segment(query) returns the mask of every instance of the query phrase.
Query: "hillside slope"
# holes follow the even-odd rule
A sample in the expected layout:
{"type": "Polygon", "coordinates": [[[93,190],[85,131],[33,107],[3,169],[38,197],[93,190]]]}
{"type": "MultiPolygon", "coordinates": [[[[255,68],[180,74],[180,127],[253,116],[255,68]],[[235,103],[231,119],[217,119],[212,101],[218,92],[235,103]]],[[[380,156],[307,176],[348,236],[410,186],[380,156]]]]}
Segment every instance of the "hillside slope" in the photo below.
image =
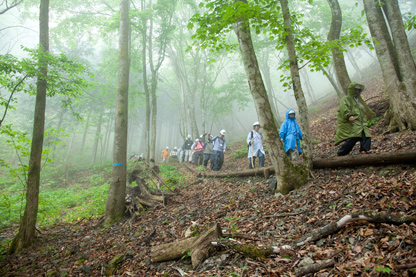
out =
{"type": "MultiPolygon", "coordinates": [[[[82,221],[75,224],[62,224],[40,230],[36,244],[18,255],[11,255],[2,260],[0,274],[6,276],[100,276],[104,275],[109,262],[115,257],[119,257],[118,267],[114,274],[121,276],[272,276],[284,275],[291,276],[303,266],[313,263],[318,264],[331,258],[334,265],[321,270],[317,276],[377,276],[390,273],[395,276],[413,276],[416,268],[416,227],[415,223],[398,225],[361,222],[350,223],[336,232],[317,241],[289,251],[284,255],[254,260],[222,248],[216,255],[206,260],[201,267],[193,269],[185,253],[183,259],[159,263],[150,263],[150,247],[184,238],[185,231],[195,223],[193,229],[196,235],[217,222],[227,231],[240,234],[239,241],[243,243],[279,246],[296,242],[318,229],[338,220],[346,215],[356,213],[377,213],[416,216],[416,174],[415,165],[402,165],[331,170],[314,170],[312,179],[300,189],[283,196],[277,197],[267,191],[268,181],[260,177],[219,179],[199,179],[182,165],[177,166],[188,182],[166,206],[140,213],[136,221],[127,220],[120,224],[104,228],[100,226],[98,220],[82,221]]],[[[315,157],[335,156],[336,148],[334,144],[336,100],[330,100],[318,107],[322,112],[311,115],[315,157]]],[[[416,148],[414,131],[384,135],[383,120],[371,127],[374,151],[382,152],[416,148]]],[[[246,146],[243,141],[233,143],[226,153],[223,171],[237,171],[248,167],[247,157],[233,158],[236,152],[246,146]]],[[[373,97],[372,107],[383,106],[383,91],[368,82],[366,99],[373,97]]],[[[351,155],[359,154],[354,150],[351,155]]]]}

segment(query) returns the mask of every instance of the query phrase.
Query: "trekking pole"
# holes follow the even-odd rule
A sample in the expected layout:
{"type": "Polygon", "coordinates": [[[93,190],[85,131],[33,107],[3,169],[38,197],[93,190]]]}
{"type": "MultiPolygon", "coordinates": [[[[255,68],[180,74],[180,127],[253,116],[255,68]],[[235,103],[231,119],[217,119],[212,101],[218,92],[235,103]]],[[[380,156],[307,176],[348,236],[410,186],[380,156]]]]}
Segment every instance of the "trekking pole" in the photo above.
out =
{"type": "Polygon", "coordinates": [[[255,165],[253,161],[253,137],[251,140],[251,148],[250,146],[251,150],[251,158],[250,162],[253,169],[254,169],[255,165]]]}

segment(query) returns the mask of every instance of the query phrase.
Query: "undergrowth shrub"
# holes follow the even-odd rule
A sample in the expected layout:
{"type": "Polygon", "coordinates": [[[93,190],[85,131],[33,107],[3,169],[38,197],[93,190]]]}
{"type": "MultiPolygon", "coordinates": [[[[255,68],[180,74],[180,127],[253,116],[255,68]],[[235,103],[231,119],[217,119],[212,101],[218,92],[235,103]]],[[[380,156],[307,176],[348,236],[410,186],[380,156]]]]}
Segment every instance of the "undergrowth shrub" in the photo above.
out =
{"type": "Polygon", "coordinates": [[[185,179],[178,172],[176,167],[172,165],[161,165],[160,167],[162,174],[164,178],[164,183],[169,187],[165,188],[161,187],[162,190],[166,190],[171,189],[172,191],[175,187],[180,186],[184,185],[185,179]]]}
{"type": "Polygon", "coordinates": [[[246,147],[243,148],[238,150],[233,154],[233,158],[235,159],[240,158],[247,157],[248,153],[248,148],[246,147]]]}

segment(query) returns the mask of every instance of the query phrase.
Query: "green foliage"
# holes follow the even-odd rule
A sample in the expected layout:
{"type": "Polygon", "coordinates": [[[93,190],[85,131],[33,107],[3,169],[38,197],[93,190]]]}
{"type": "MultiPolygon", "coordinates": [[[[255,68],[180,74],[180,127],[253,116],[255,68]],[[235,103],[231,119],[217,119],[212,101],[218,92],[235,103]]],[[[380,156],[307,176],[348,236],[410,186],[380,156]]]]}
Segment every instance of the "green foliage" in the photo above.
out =
{"type": "MultiPolygon", "coordinates": [[[[39,197],[39,207],[37,221],[39,225],[50,225],[61,221],[72,222],[85,218],[97,217],[102,215],[105,210],[105,202],[109,188],[108,183],[103,185],[93,186],[85,188],[79,185],[69,188],[51,189],[41,190],[39,197]]],[[[13,223],[15,224],[19,223],[20,217],[20,212],[23,212],[23,207],[25,203],[22,194],[5,192],[0,195],[0,228],[6,227],[13,223]]]]}
{"type": "Polygon", "coordinates": [[[377,117],[373,119],[366,122],[366,125],[367,127],[371,127],[377,124],[382,118],[381,117],[377,117]]]}
{"type": "Polygon", "coordinates": [[[182,186],[183,185],[185,181],[181,175],[178,172],[176,167],[172,165],[161,165],[160,167],[162,174],[164,177],[165,181],[164,181],[168,188],[165,188],[161,187],[162,190],[173,189],[178,186],[182,186]]]}
{"type": "Polygon", "coordinates": [[[9,54],[0,55],[0,86],[9,92],[9,96],[5,98],[0,93],[0,106],[4,106],[5,110],[0,122],[3,122],[5,116],[8,108],[15,109],[11,105],[16,103],[16,93],[23,92],[35,95],[37,84],[34,79],[46,79],[48,84],[47,89],[47,95],[51,97],[57,94],[65,96],[64,100],[62,100],[62,107],[68,107],[84,92],[85,88],[89,86],[88,77],[93,77],[88,72],[85,65],[75,60],[68,57],[62,53],[58,55],[54,55],[46,51],[40,46],[34,49],[22,48],[28,54],[28,58],[19,59],[9,54]],[[46,62],[48,65],[48,74],[45,76],[40,69],[40,62],[46,62]]]}
{"type": "Polygon", "coordinates": [[[411,13],[408,13],[403,15],[404,19],[404,27],[407,31],[411,31],[412,29],[416,29],[416,17],[415,15],[411,13]]]}
{"type": "Polygon", "coordinates": [[[384,273],[390,274],[391,270],[389,267],[377,267],[376,270],[377,271],[384,273]]]}
{"type": "Polygon", "coordinates": [[[246,147],[243,148],[238,150],[233,154],[233,158],[236,159],[246,157],[248,156],[248,148],[246,147]]]}
{"type": "Polygon", "coordinates": [[[230,226],[230,231],[231,233],[235,233],[238,232],[237,220],[238,221],[242,218],[240,217],[233,217],[228,216],[224,217],[224,218],[229,221],[231,225],[230,226]]]}

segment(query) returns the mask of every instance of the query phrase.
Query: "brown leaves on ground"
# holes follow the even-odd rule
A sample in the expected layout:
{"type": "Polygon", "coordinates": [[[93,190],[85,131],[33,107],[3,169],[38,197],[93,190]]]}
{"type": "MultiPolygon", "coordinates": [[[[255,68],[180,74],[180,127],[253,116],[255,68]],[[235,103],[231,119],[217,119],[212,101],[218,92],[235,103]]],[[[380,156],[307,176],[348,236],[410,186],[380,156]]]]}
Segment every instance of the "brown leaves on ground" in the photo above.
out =
{"type": "MultiPolygon", "coordinates": [[[[184,238],[185,232],[190,231],[197,235],[217,221],[224,229],[225,233],[234,235],[239,241],[253,244],[280,246],[293,243],[307,236],[316,230],[349,214],[360,212],[369,212],[416,215],[416,171],[414,165],[402,165],[332,170],[314,170],[314,178],[300,189],[283,196],[277,197],[267,192],[268,181],[261,177],[233,179],[197,179],[196,175],[180,165],[181,174],[188,177],[188,182],[167,206],[141,213],[135,222],[126,221],[106,228],[100,226],[98,220],[85,221],[75,224],[60,224],[40,231],[35,244],[20,254],[8,256],[1,261],[1,274],[7,276],[39,276],[43,275],[94,276],[104,276],[110,260],[121,255],[115,274],[122,276],[274,276],[282,275],[294,276],[297,269],[310,263],[320,263],[333,258],[335,265],[321,270],[318,276],[381,276],[389,273],[396,276],[413,276],[416,268],[416,224],[404,225],[373,224],[362,222],[349,223],[337,233],[311,244],[307,244],[298,249],[260,260],[252,260],[220,248],[219,253],[205,261],[200,268],[193,269],[185,251],[183,259],[152,264],[149,255],[152,246],[184,238]]],[[[312,125],[315,156],[323,158],[335,155],[337,148],[333,144],[336,123],[334,113],[329,110],[325,115],[311,119],[312,125]]],[[[382,135],[383,122],[381,121],[371,128],[373,136],[373,150],[381,152],[415,148],[415,132],[382,135]]],[[[241,143],[235,143],[227,153],[222,171],[231,171],[248,168],[247,158],[234,159],[231,154],[245,146],[241,143]]],[[[350,155],[357,155],[358,145],[350,155]]]]}

